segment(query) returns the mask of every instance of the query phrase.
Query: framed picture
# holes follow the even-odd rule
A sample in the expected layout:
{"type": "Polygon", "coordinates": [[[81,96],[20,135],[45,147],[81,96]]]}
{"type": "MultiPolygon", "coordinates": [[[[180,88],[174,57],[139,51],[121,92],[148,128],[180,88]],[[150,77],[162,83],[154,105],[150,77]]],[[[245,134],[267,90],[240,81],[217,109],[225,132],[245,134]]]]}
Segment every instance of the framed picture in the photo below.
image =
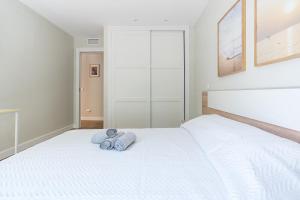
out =
{"type": "Polygon", "coordinates": [[[300,0],[255,0],[255,60],[255,66],[261,66],[300,57],[300,0]]]}
{"type": "Polygon", "coordinates": [[[91,64],[90,67],[90,77],[100,77],[100,64],[91,64]]]}
{"type": "Polygon", "coordinates": [[[246,42],[245,44],[246,36],[246,9],[245,0],[238,0],[218,23],[218,73],[219,77],[220,77],[241,72],[246,70],[246,42]]]}

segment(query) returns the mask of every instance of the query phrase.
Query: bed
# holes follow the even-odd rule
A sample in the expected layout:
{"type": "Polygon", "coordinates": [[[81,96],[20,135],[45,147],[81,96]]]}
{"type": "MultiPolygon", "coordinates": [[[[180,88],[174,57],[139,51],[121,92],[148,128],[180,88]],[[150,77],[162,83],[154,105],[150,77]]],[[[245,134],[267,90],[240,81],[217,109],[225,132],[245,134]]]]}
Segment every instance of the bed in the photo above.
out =
{"type": "Polygon", "coordinates": [[[255,127],[214,114],[199,117],[185,123],[180,128],[170,129],[133,129],[137,136],[137,141],[127,151],[121,152],[100,150],[98,146],[90,142],[92,135],[101,130],[76,130],[70,131],[35,146],[0,162],[0,199],[17,200],[33,200],[37,199],[46,200],[82,200],[100,199],[105,200],[280,200],[284,199],[293,200],[300,200],[300,148],[298,143],[288,139],[271,134],[255,127]]]}
{"type": "Polygon", "coordinates": [[[182,129],[148,129],[143,130],[135,130],[138,140],[130,149],[124,152],[103,151],[96,145],[90,144],[90,139],[95,131],[82,130],[76,131],[71,131],[38,145],[4,161],[0,165],[0,197],[9,198],[22,197],[22,199],[32,199],[36,198],[45,199],[116,199],[120,200],[149,199],[222,199],[226,193],[223,185],[216,172],[209,162],[202,150],[187,132],[182,129]]]}

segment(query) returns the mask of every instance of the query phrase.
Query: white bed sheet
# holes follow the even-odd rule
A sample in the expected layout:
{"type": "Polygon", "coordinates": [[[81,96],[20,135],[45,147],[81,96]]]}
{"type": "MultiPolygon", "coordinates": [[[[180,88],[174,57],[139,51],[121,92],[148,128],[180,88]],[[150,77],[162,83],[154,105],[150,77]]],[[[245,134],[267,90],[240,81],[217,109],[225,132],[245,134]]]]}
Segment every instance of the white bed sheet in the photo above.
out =
{"type": "Polygon", "coordinates": [[[37,199],[50,200],[75,200],[79,199],[86,200],[94,199],[105,200],[224,200],[228,199],[222,180],[207,158],[201,147],[188,132],[181,128],[176,129],[148,129],[134,130],[137,134],[137,142],[129,150],[124,152],[106,151],[100,150],[98,146],[90,143],[91,135],[96,132],[92,130],[85,130],[71,131],[35,146],[10,158],[0,162],[0,199],[15,200],[33,200],[37,199]]]}

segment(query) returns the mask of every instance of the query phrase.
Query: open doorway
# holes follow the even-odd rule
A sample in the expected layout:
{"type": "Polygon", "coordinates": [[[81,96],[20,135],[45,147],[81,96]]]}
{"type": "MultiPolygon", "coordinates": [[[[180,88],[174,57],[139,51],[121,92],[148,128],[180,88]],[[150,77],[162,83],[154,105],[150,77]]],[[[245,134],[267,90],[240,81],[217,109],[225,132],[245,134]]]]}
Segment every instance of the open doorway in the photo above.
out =
{"type": "Polygon", "coordinates": [[[104,56],[103,52],[81,52],[80,55],[80,128],[85,129],[102,129],[104,124],[103,119],[104,119],[103,115],[104,105],[103,107],[104,97],[104,86],[103,88],[104,80],[104,56]]]}

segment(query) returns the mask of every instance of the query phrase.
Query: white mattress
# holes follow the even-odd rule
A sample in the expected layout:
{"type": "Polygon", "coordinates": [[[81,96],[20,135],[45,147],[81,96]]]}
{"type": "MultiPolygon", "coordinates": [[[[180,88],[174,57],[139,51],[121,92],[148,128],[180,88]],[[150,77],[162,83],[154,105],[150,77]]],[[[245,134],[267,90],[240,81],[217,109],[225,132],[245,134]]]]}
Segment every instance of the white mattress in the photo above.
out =
{"type": "Polygon", "coordinates": [[[15,200],[19,199],[30,200],[40,199],[47,200],[75,200],[79,199],[86,200],[94,199],[105,200],[222,200],[228,199],[222,180],[202,150],[200,146],[189,133],[182,128],[176,129],[150,129],[136,130],[138,141],[126,152],[104,151],[100,150],[98,146],[90,143],[91,136],[96,131],[86,130],[71,131],[33,147],[12,157],[0,162],[0,199],[15,200]]]}

